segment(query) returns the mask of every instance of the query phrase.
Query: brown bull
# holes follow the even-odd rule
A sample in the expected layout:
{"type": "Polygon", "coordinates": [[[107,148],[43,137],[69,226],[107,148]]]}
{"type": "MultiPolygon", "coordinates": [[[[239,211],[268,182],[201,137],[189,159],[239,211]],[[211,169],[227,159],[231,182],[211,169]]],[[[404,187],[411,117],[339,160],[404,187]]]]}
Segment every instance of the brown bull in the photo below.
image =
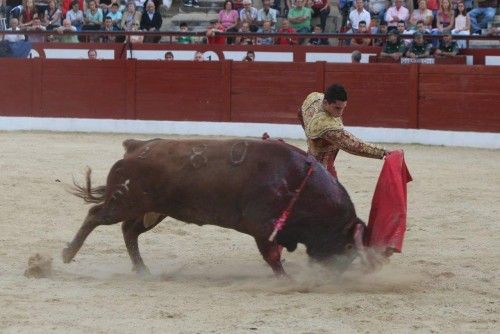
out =
{"type": "Polygon", "coordinates": [[[66,264],[72,260],[90,233],[99,225],[109,225],[121,222],[124,240],[135,271],[148,272],[138,249],[138,236],[152,228],[167,216],[189,223],[200,225],[211,224],[236,230],[253,236],[263,257],[277,275],[285,275],[280,258],[282,246],[293,252],[299,243],[304,244],[311,258],[342,271],[350,264],[362,246],[361,240],[365,225],[356,215],[354,207],[345,189],[324,167],[301,150],[279,141],[229,140],[169,140],[156,139],[148,141],[127,140],[123,143],[126,150],[124,158],[116,162],[110,171],[105,186],[92,188],[89,169],[86,187],[75,186],[75,194],[89,203],[95,203],[75,237],[63,251],[63,259],[66,264]],[[278,232],[274,241],[268,241],[274,229],[274,222],[289,205],[293,198],[297,199],[283,228],[278,232]],[[293,196],[305,178],[304,187],[298,196],[293,196]],[[306,174],[311,165],[313,173],[306,179],[306,174]]]}

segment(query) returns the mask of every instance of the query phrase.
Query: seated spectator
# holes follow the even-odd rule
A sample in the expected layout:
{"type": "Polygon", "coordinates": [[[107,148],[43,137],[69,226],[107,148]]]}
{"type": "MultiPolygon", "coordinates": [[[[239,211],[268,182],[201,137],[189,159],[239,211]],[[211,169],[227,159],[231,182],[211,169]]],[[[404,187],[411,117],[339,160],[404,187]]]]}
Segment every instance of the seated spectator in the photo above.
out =
{"type": "Polygon", "coordinates": [[[445,32],[447,33],[444,33],[442,41],[440,41],[439,47],[436,49],[435,54],[437,56],[453,57],[457,55],[459,50],[458,46],[456,42],[452,40],[452,36],[450,32],[445,32]]]}
{"type": "Polygon", "coordinates": [[[430,30],[427,30],[424,25],[423,21],[418,21],[416,27],[416,31],[414,32],[419,32],[423,34],[424,36],[430,34],[430,30]]]}
{"type": "Polygon", "coordinates": [[[44,20],[43,24],[49,31],[59,27],[61,26],[62,13],[60,9],[56,7],[56,0],[50,0],[47,8],[44,15],[44,20]]]}
{"type": "Polygon", "coordinates": [[[71,10],[68,11],[65,17],[71,21],[71,25],[76,27],[79,32],[82,29],[84,20],[83,12],[80,9],[79,0],[74,0],[71,4],[71,10]]]}
{"type": "Polygon", "coordinates": [[[427,0],[418,0],[418,9],[414,10],[411,15],[409,22],[409,31],[417,31],[416,26],[418,21],[422,21],[425,28],[430,31],[432,28],[432,24],[434,16],[433,17],[432,11],[427,8],[427,0]]]}
{"type": "Polygon", "coordinates": [[[94,49],[89,49],[88,52],[88,59],[92,60],[96,60],[97,58],[97,51],[94,49]]]}
{"type": "Polygon", "coordinates": [[[77,31],[76,27],[75,27],[71,25],[71,21],[68,19],[64,19],[63,21],[63,25],[54,29],[54,30],[58,35],[57,40],[62,43],[78,43],[78,36],[73,34],[65,34],[65,32],[75,32],[77,31]]]}
{"type": "MultiPolygon", "coordinates": [[[[388,27],[387,22],[383,21],[381,21],[378,27],[377,32],[378,35],[383,35],[383,36],[387,35],[388,29],[388,27]]],[[[373,45],[376,46],[384,46],[385,42],[385,40],[381,38],[376,38],[374,41],[373,45]]]]}
{"type": "Polygon", "coordinates": [[[165,62],[166,61],[172,61],[174,60],[174,56],[172,52],[171,51],[167,51],[164,55],[165,62]]]}
{"type": "MultiPolygon", "coordinates": [[[[3,36],[3,40],[10,41],[8,42],[14,43],[19,41],[23,41],[25,40],[25,36],[20,34],[6,34],[4,35],[3,36]]],[[[10,21],[10,27],[6,30],[9,31],[20,31],[19,22],[17,18],[11,18],[10,21]]]]}
{"type": "MultiPolygon", "coordinates": [[[[4,2],[5,8],[4,6],[5,16],[7,24],[10,24],[10,19],[12,18],[16,18],[19,26],[19,24],[19,22],[22,10],[22,0],[5,0],[4,2]]],[[[19,28],[20,27],[18,26],[15,28],[19,28]]]]}
{"type": "MultiPolygon", "coordinates": [[[[79,9],[83,11],[85,9],[84,4],[85,6],[85,2],[84,0],[62,0],[61,5],[62,16],[63,18],[67,18],[67,13],[72,10],[73,6],[73,4],[75,1],[78,3],[79,7],[79,9]]],[[[72,25],[74,25],[73,22],[72,25]]]]}
{"type": "Polygon", "coordinates": [[[288,15],[288,20],[294,30],[298,33],[307,33],[311,32],[311,24],[312,10],[308,7],[304,6],[304,0],[295,0],[295,7],[289,10],[288,15]]]}
{"type": "Polygon", "coordinates": [[[386,0],[369,0],[369,6],[368,4],[369,9],[369,13],[370,13],[372,17],[377,17],[379,21],[384,21],[385,19],[385,13],[387,9],[387,5],[388,1],[386,0]]]}
{"type": "Polygon", "coordinates": [[[356,0],[355,5],[355,9],[351,11],[349,15],[349,19],[351,23],[351,30],[348,31],[352,33],[357,33],[359,26],[359,21],[370,22],[371,18],[369,12],[364,9],[364,7],[363,0],[356,0]]]}
{"type": "Polygon", "coordinates": [[[269,21],[273,27],[276,25],[277,21],[277,12],[275,9],[271,8],[271,0],[262,0],[263,8],[259,9],[257,13],[257,22],[258,26],[262,27],[265,21],[269,21]]]}
{"type": "MultiPolygon", "coordinates": [[[[297,32],[291,26],[290,28],[290,23],[287,19],[283,19],[281,23],[280,29],[276,32],[281,33],[285,33],[294,34],[297,32]]],[[[294,37],[278,37],[276,44],[281,45],[290,45],[297,44],[297,39],[294,37]]]]}
{"type": "MultiPolygon", "coordinates": [[[[328,45],[328,39],[326,38],[313,37],[309,39],[308,44],[309,45],[328,45]]],[[[313,35],[321,34],[322,32],[322,30],[321,25],[315,25],[313,31],[313,35]]]]}
{"type": "MultiPolygon", "coordinates": [[[[118,29],[113,25],[113,21],[111,17],[107,16],[104,21],[104,23],[101,29],[101,31],[107,32],[111,32],[118,31],[118,29]]],[[[104,35],[100,37],[100,41],[103,43],[115,43],[117,38],[117,36],[111,35],[104,35]]]]}
{"type": "MultiPolygon", "coordinates": [[[[151,1],[146,2],[146,10],[143,12],[140,23],[140,29],[144,31],[149,31],[151,32],[160,31],[161,26],[163,21],[161,15],[155,9],[155,4],[151,1]]],[[[153,36],[151,37],[147,36],[143,39],[145,43],[157,43],[161,40],[161,36],[153,36]]]]}
{"type": "Polygon", "coordinates": [[[414,39],[405,55],[410,58],[425,58],[430,56],[431,46],[431,44],[424,40],[424,35],[418,32],[414,34],[414,39]]]}
{"type": "Polygon", "coordinates": [[[106,15],[106,17],[108,17],[112,19],[112,25],[114,26],[116,30],[120,29],[121,22],[122,18],[122,12],[119,11],[119,7],[118,3],[114,2],[115,3],[112,3],[110,8],[106,15]]]}
{"type": "Polygon", "coordinates": [[[385,44],[380,54],[381,57],[390,57],[398,61],[403,55],[405,50],[404,42],[398,38],[398,34],[396,30],[392,30],[388,32],[388,36],[385,44]]]}
{"type": "Polygon", "coordinates": [[[361,61],[362,55],[360,51],[356,50],[352,52],[351,57],[351,62],[354,63],[361,63],[361,61]]]}
{"type": "MultiPolygon", "coordinates": [[[[455,20],[454,29],[450,32],[454,35],[470,35],[471,23],[470,18],[467,14],[467,10],[463,1],[458,3],[456,12],[455,13],[455,20]]],[[[466,48],[466,40],[458,40],[457,43],[460,48],[466,48]]]]}
{"type": "Polygon", "coordinates": [[[243,61],[251,62],[255,60],[255,55],[254,51],[249,50],[249,52],[248,50],[245,56],[242,60],[243,61]]]}
{"type": "Polygon", "coordinates": [[[477,8],[472,9],[469,13],[472,29],[472,33],[477,34],[481,34],[481,30],[488,28],[488,23],[493,22],[496,13],[496,9],[498,5],[498,0],[478,0],[478,4],[477,8]],[[478,22],[478,17],[482,17],[481,21],[478,22]]]}
{"type": "Polygon", "coordinates": [[[450,32],[452,30],[454,23],[454,15],[453,11],[451,7],[451,0],[441,0],[440,4],[440,8],[437,13],[436,18],[436,28],[432,30],[432,34],[440,35],[446,32],[450,32]]]}
{"type": "MultiPolygon", "coordinates": [[[[142,35],[130,35],[129,38],[130,43],[134,44],[138,44],[143,43],[144,39],[144,36],[142,35]]],[[[140,23],[137,21],[136,21],[131,24],[131,28],[130,31],[139,31],[140,27],[140,23]]]]}
{"type": "MultiPolygon", "coordinates": [[[[397,27],[396,29],[399,35],[405,35],[412,34],[412,32],[407,30],[406,31],[405,23],[404,21],[400,21],[399,23],[398,21],[397,27]]],[[[404,43],[407,48],[411,43],[413,39],[404,39],[404,43]]]]}
{"type": "Polygon", "coordinates": [[[388,22],[388,26],[389,30],[396,29],[397,27],[398,22],[402,21],[405,23],[408,21],[409,17],[409,10],[406,8],[402,6],[403,0],[394,0],[394,6],[390,7],[387,11],[385,15],[385,21],[388,22]]]}
{"type": "MultiPolygon", "coordinates": [[[[254,43],[253,38],[250,36],[237,36],[235,40],[235,44],[246,45],[253,45],[254,43]]],[[[250,33],[250,24],[247,22],[243,22],[238,32],[243,33],[250,33]]]]}
{"type": "Polygon", "coordinates": [[[82,30],[98,30],[101,28],[101,24],[103,21],[103,14],[101,9],[97,7],[97,4],[95,0],[90,0],[88,3],[88,8],[85,12],[84,17],[84,24],[82,28],[82,30]]]}
{"type": "Polygon", "coordinates": [[[196,51],[194,55],[194,59],[192,60],[199,62],[203,62],[204,60],[204,56],[202,52],[198,51],[196,51]]]}
{"type": "MultiPolygon", "coordinates": [[[[355,46],[368,46],[371,44],[371,40],[369,37],[363,38],[365,37],[357,37],[359,38],[354,38],[351,40],[351,44],[355,46]]],[[[367,34],[368,32],[367,28],[366,23],[365,21],[360,21],[358,25],[358,32],[356,33],[363,34],[367,34]]]]}
{"type": "MultiPolygon", "coordinates": [[[[36,13],[33,17],[31,25],[26,27],[26,31],[46,31],[46,28],[41,24],[41,20],[36,13]]],[[[28,41],[34,43],[41,43],[45,42],[45,35],[41,34],[29,34],[27,38],[28,41]]]]}
{"type": "Polygon", "coordinates": [[[330,13],[330,4],[329,0],[312,0],[312,4],[310,7],[312,10],[312,18],[320,17],[320,24],[322,31],[323,32],[324,32],[326,24],[327,19],[330,13]]]}
{"type": "Polygon", "coordinates": [[[21,8],[22,8],[21,14],[20,17],[20,26],[23,27],[27,27],[32,25],[33,19],[35,15],[38,17],[36,7],[35,9],[34,1],[32,0],[23,0],[21,8]]]}
{"type": "Polygon", "coordinates": [[[252,7],[252,0],[243,0],[243,9],[241,9],[239,14],[241,23],[247,22],[249,24],[250,30],[251,32],[255,32],[258,30],[257,19],[257,14],[258,12],[256,8],[252,7]]]}
{"type": "MultiPolygon", "coordinates": [[[[184,35],[182,36],[177,37],[177,43],[182,44],[190,44],[192,43],[192,39],[191,36],[184,35]]],[[[188,26],[186,22],[181,22],[179,26],[179,31],[185,33],[189,32],[188,31],[188,26]]]]}
{"type": "MultiPolygon", "coordinates": [[[[237,11],[233,9],[233,4],[231,0],[226,0],[224,3],[223,8],[218,15],[218,21],[224,28],[225,32],[237,32],[238,30],[239,19],[239,15],[237,11]]],[[[227,44],[234,44],[234,37],[227,37],[227,44]]]]}
{"type": "Polygon", "coordinates": [[[123,12],[121,21],[120,26],[122,30],[128,31],[132,29],[132,24],[136,22],[140,22],[141,18],[141,12],[137,10],[136,5],[133,1],[129,1],[127,4],[126,10],[123,12]]]}
{"type": "MultiPolygon", "coordinates": [[[[243,4],[243,0],[234,0],[233,3],[233,9],[237,11],[239,16],[239,12],[244,8],[243,4]]],[[[278,0],[274,0],[276,1],[278,0]]]]}
{"type": "MultiPolygon", "coordinates": [[[[264,21],[262,26],[260,30],[257,32],[262,33],[275,33],[275,30],[273,29],[271,21],[264,21]]],[[[272,36],[269,36],[265,37],[258,37],[257,40],[257,45],[273,45],[274,43],[274,37],[272,36]]]]}
{"type": "Polygon", "coordinates": [[[224,36],[219,35],[216,33],[220,33],[224,32],[224,27],[216,20],[214,20],[209,23],[206,33],[207,40],[207,44],[225,44],[226,41],[224,36]]]}

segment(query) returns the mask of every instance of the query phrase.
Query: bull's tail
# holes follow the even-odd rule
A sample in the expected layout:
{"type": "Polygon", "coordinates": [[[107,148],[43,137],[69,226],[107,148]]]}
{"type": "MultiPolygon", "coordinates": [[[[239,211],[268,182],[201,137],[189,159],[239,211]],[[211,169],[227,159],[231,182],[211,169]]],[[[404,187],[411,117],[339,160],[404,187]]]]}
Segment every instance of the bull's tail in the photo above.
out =
{"type": "Polygon", "coordinates": [[[78,197],[83,199],[87,203],[91,203],[98,204],[104,202],[105,198],[106,190],[106,186],[100,186],[92,188],[91,175],[91,170],[88,166],[85,173],[86,182],[85,186],[78,185],[73,179],[73,185],[69,191],[74,195],[78,197]]]}

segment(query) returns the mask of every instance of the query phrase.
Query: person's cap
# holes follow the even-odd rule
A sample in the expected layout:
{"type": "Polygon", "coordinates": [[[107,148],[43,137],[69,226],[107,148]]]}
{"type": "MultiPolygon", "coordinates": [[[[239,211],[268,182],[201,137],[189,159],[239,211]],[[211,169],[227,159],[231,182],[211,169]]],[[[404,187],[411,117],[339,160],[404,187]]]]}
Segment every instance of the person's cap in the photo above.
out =
{"type": "Polygon", "coordinates": [[[395,29],[393,29],[389,31],[388,34],[389,35],[399,35],[398,31],[395,29]]]}
{"type": "Polygon", "coordinates": [[[415,32],[414,34],[414,38],[423,37],[423,34],[420,32],[415,32]]]}

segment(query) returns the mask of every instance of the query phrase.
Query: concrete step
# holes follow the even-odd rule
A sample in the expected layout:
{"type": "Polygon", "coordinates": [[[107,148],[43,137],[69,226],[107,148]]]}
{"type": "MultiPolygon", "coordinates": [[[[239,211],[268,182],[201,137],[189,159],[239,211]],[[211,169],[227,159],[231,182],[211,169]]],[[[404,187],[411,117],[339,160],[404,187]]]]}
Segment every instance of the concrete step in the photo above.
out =
{"type": "Polygon", "coordinates": [[[205,30],[208,24],[212,20],[218,20],[218,14],[212,13],[206,13],[194,12],[192,13],[180,13],[173,16],[170,21],[172,27],[178,27],[181,22],[186,22],[191,31],[198,31],[205,30]]]}

